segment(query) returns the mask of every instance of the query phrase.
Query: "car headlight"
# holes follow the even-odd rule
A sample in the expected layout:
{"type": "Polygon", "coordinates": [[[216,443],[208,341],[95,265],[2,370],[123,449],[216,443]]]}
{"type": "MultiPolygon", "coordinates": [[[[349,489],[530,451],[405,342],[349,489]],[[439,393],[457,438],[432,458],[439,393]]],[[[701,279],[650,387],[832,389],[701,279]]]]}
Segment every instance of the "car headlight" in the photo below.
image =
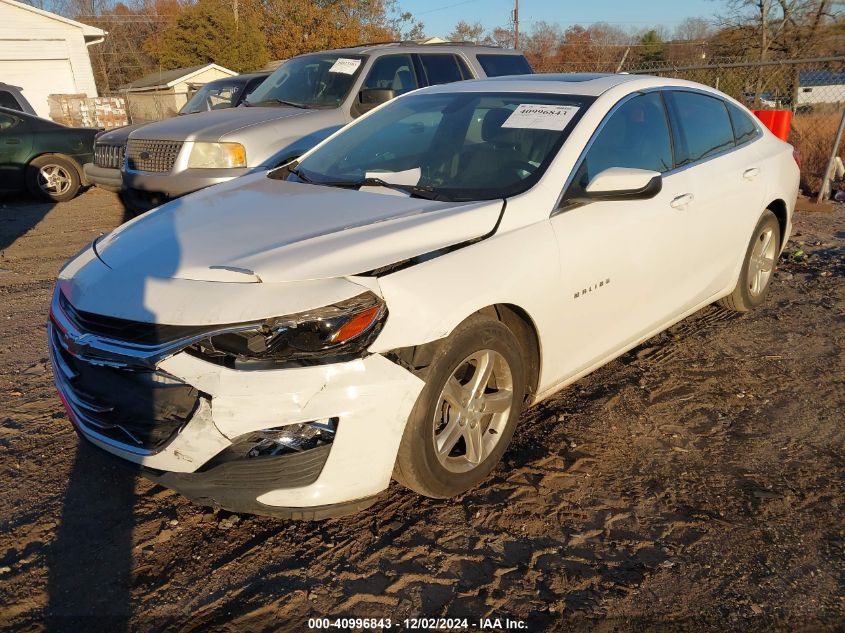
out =
{"type": "Polygon", "coordinates": [[[218,143],[206,142],[195,142],[190,154],[188,164],[188,168],[234,168],[247,166],[245,147],[239,143],[225,142],[218,143]]]}
{"type": "Polygon", "coordinates": [[[332,357],[342,359],[360,356],[378,334],[386,318],[386,306],[375,294],[368,292],[351,299],[325,307],[285,317],[269,319],[263,322],[238,326],[232,330],[216,334],[191,345],[188,350],[204,358],[232,366],[237,361],[261,361],[282,362],[332,357]]]}

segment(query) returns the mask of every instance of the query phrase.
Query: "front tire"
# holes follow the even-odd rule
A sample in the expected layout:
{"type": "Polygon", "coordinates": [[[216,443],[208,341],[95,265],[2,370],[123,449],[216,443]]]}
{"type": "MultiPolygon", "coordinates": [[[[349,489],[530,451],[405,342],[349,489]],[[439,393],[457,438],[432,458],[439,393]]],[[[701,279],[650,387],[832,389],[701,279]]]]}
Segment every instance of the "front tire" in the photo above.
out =
{"type": "Polygon", "coordinates": [[[118,194],[125,211],[125,220],[131,219],[149,211],[163,204],[167,201],[162,194],[153,194],[131,189],[125,189],[118,194]]]}
{"type": "Polygon", "coordinates": [[[523,406],[527,384],[526,369],[519,344],[513,333],[501,322],[488,316],[474,315],[461,324],[441,345],[424,375],[426,384],[421,392],[409,418],[400,446],[393,477],[407,487],[423,495],[436,498],[452,497],[471,489],[488,476],[500,459],[511,440],[523,406]]]}
{"type": "Polygon", "coordinates": [[[79,171],[74,161],[62,155],[43,155],[34,159],[27,165],[26,176],[27,188],[31,195],[40,199],[55,202],[64,202],[73,199],[79,191],[81,184],[79,171]]]}
{"type": "Polygon", "coordinates": [[[780,226],[776,216],[766,208],[758,222],[748,246],[737,284],[731,294],[719,300],[719,304],[723,307],[738,312],[747,312],[763,304],[769,291],[778,255],[780,251],[780,226]]]}

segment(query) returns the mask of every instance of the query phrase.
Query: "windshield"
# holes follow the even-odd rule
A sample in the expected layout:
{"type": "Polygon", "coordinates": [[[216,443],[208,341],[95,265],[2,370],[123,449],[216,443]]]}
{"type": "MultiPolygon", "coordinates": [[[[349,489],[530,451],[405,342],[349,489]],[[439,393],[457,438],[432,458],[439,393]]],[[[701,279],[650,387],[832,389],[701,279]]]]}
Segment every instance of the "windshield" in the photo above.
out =
{"type": "Polygon", "coordinates": [[[366,57],[359,55],[315,54],[295,58],[288,61],[281,66],[251,94],[248,101],[250,105],[289,105],[312,108],[336,108],[344,101],[360,72],[366,57]]]}
{"type": "Polygon", "coordinates": [[[293,169],[289,178],[311,183],[347,186],[388,183],[404,186],[408,194],[447,200],[482,200],[508,197],[527,190],[537,182],[572,129],[594,98],[569,95],[464,92],[437,94],[413,94],[399,98],[368,117],[350,126],[306,157],[293,169]]]}
{"type": "Polygon", "coordinates": [[[241,93],[245,86],[242,82],[225,83],[216,81],[201,87],[180,110],[178,114],[189,114],[233,107],[239,103],[241,93]]]}

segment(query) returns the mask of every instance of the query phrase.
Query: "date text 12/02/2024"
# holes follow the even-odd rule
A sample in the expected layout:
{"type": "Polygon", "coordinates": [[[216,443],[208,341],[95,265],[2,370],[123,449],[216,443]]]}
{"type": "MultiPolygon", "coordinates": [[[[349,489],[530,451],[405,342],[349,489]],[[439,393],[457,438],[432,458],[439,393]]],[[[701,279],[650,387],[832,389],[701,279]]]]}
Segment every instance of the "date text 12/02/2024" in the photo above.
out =
{"type": "Polygon", "coordinates": [[[436,630],[459,631],[479,630],[488,631],[527,630],[527,623],[523,620],[507,618],[488,617],[475,620],[467,618],[408,618],[395,621],[389,618],[310,618],[308,622],[308,629],[361,629],[359,628],[388,630],[395,627],[401,630],[436,630]]]}

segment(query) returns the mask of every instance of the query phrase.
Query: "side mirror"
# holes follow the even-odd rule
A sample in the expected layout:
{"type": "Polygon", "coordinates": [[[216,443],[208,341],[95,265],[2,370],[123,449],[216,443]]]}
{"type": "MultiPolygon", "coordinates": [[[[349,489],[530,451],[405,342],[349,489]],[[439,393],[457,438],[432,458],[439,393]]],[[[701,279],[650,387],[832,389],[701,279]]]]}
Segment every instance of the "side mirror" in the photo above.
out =
{"type": "Polygon", "coordinates": [[[360,90],[358,100],[359,100],[358,109],[361,113],[370,111],[376,107],[391,100],[396,97],[394,90],[378,88],[370,89],[364,89],[360,90]]]}
{"type": "Polygon", "coordinates": [[[656,196],[662,189],[662,177],[659,172],[634,168],[612,167],[599,172],[589,183],[582,197],[582,201],[617,201],[650,199],[656,196]]]}

